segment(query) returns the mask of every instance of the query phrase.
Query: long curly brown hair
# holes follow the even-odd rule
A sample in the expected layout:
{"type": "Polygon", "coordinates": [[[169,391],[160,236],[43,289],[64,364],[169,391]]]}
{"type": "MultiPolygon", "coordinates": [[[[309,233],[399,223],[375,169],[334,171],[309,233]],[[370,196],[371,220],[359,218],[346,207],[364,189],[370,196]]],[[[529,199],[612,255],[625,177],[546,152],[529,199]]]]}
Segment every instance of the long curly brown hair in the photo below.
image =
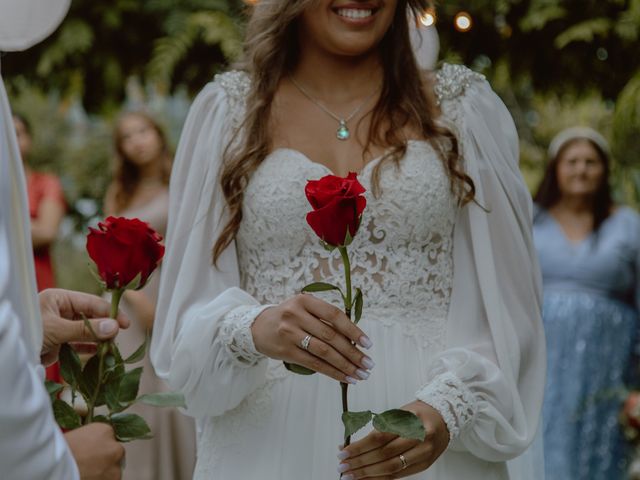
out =
{"type": "Polygon", "coordinates": [[[161,143],[161,155],[160,162],[161,180],[165,185],[169,185],[173,156],[168,145],[164,131],[158,122],[150,115],[143,111],[128,111],[120,115],[116,121],[113,136],[115,152],[113,177],[108,191],[113,195],[115,213],[121,212],[128,206],[141,180],[139,167],[127,157],[122,148],[123,136],[121,125],[124,119],[133,116],[140,118],[145,122],[156,132],[161,143]]]}
{"type": "MultiPolygon", "coordinates": [[[[251,86],[247,99],[247,111],[241,129],[243,142],[231,141],[225,151],[220,179],[223,194],[226,200],[229,218],[213,248],[214,265],[226,247],[234,241],[242,219],[242,206],[245,189],[253,173],[271,150],[269,123],[272,102],[282,78],[293,69],[299,57],[296,20],[316,0],[262,0],[255,6],[248,24],[245,43],[245,59],[243,66],[250,76],[251,86]]],[[[383,80],[380,96],[373,110],[364,156],[371,145],[389,148],[389,152],[375,167],[372,174],[374,195],[380,194],[379,183],[381,168],[388,162],[399,162],[406,152],[408,142],[403,129],[408,126],[416,128],[419,134],[431,144],[440,157],[449,175],[452,190],[462,205],[475,199],[475,187],[472,180],[463,170],[457,138],[452,131],[438,122],[439,111],[429,75],[419,69],[411,46],[409,22],[418,20],[420,14],[433,5],[429,0],[399,0],[392,25],[379,45],[380,56],[383,67],[383,80]],[[407,13],[409,9],[412,14],[412,19],[407,13]]]]}

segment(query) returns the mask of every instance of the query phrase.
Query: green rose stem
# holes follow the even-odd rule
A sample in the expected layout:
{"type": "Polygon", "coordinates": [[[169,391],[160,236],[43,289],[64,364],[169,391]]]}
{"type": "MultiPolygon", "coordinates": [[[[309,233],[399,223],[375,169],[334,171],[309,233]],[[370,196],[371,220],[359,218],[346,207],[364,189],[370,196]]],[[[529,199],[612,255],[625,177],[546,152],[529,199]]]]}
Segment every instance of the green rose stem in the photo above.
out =
{"type": "MultiPolygon", "coordinates": [[[[344,299],[345,305],[345,312],[348,317],[351,318],[352,297],[351,270],[350,261],[346,247],[339,247],[339,249],[342,259],[345,271],[346,295],[344,299]]],[[[342,403],[343,413],[348,412],[348,383],[341,382],[342,403]]],[[[345,440],[344,447],[349,446],[351,442],[351,436],[347,436],[345,440]]]]}
{"type": "MultiPolygon", "coordinates": [[[[93,393],[87,406],[88,412],[85,420],[85,424],[89,424],[93,421],[95,406],[102,384],[104,372],[104,357],[109,348],[109,341],[101,342],[98,347],[98,375],[94,392],[93,393]]],[[[112,290],[111,305],[110,318],[116,319],[117,317],[119,304],[125,289],[124,288],[112,290]]]]}

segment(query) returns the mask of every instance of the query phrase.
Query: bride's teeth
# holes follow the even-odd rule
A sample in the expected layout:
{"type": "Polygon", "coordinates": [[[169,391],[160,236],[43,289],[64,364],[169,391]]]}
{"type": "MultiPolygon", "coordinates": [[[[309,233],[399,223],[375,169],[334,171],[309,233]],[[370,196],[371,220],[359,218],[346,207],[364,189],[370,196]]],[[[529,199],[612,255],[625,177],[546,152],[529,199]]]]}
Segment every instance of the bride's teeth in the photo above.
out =
{"type": "Polygon", "coordinates": [[[372,10],[360,9],[352,9],[340,8],[337,13],[341,16],[354,19],[359,19],[366,18],[372,15],[372,10]]]}

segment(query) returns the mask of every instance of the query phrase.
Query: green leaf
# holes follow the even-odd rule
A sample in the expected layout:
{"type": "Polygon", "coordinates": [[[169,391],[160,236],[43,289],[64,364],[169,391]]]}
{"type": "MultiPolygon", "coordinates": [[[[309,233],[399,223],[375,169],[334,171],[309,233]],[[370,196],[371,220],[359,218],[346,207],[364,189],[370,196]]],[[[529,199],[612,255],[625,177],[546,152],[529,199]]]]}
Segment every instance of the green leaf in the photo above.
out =
{"type": "Polygon", "coordinates": [[[104,423],[111,424],[109,418],[103,415],[95,415],[93,418],[92,422],[95,423],[104,423]]]}
{"type": "Polygon", "coordinates": [[[291,372],[294,373],[307,376],[315,374],[316,372],[305,367],[299,365],[286,362],[283,362],[285,366],[286,369],[291,372]]]}
{"type": "Polygon", "coordinates": [[[54,399],[52,406],[55,419],[59,426],[64,429],[71,430],[81,426],[81,419],[78,413],[67,403],[59,399],[54,399]]]}
{"type": "Polygon", "coordinates": [[[380,414],[374,415],[373,421],[373,425],[375,429],[381,432],[391,433],[399,436],[403,438],[419,440],[424,441],[426,434],[422,421],[414,414],[405,410],[393,409],[384,412],[380,414]]]}
{"type": "Polygon", "coordinates": [[[82,380],[82,367],[80,359],[74,349],[69,346],[70,345],[66,343],[61,346],[59,356],[60,372],[62,377],[74,390],[78,389],[82,380]]]}
{"type": "Polygon", "coordinates": [[[342,421],[344,425],[345,429],[345,439],[349,437],[358,431],[369,423],[373,417],[373,413],[370,411],[363,411],[361,412],[344,412],[342,415],[342,421]]]}
{"type": "Polygon", "coordinates": [[[354,306],[355,304],[354,313],[354,320],[355,324],[358,324],[360,320],[362,315],[363,301],[363,295],[361,289],[357,287],[356,294],[354,300],[354,306]]]}
{"type": "MultiPolygon", "coordinates": [[[[89,359],[82,371],[82,383],[80,386],[80,391],[87,402],[90,401],[98,387],[99,379],[99,355],[97,354],[89,359]]],[[[94,406],[100,406],[105,404],[104,389],[101,387],[95,402],[94,406]]]]}
{"type": "Polygon", "coordinates": [[[91,323],[84,313],[81,313],[81,317],[86,328],[90,331],[93,336],[95,341],[99,341],[99,338],[94,330],[92,325],[91,323]]]}
{"type": "Polygon", "coordinates": [[[103,290],[106,290],[106,283],[102,278],[99,273],[97,269],[97,267],[94,262],[94,264],[89,264],[89,273],[90,271],[92,277],[99,283],[103,290]]]}
{"type": "Polygon", "coordinates": [[[122,288],[125,290],[137,290],[143,287],[145,285],[141,285],[141,283],[142,273],[140,272],[135,276],[133,280],[130,281],[127,285],[122,288]]]}
{"type": "Polygon", "coordinates": [[[141,375],[143,370],[141,366],[124,374],[120,382],[119,401],[122,402],[133,402],[136,398],[138,393],[141,375]]]}
{"type": "Polygon", "coordinates": [[[140,415],[125,413],[117,413],[111,416],[111,425],[113,426],[117,440],[121,442],[127,442],[138,439],[147,439],[153,437],[150,435],[151,431],[145,420],[140,415]]]}
{"type": "Polygon", "coordinates": [[[329,291],[336,290],[340,291],[340,288],[334,285],[328,283],[320,282],[315,282],[304,287],[302,290],[303,293],[313,293],[329,291]]]}
{"type": "Polygon", "coordinates": [[[342,247],[346,247],[352,244],[353,238],[350,232],[349,228],[347,228],[344,244],[343,243],[342,247]]]}
{"type": "Polygon", "coordinates": [[[45,382],[45,387],[50,397],[52,402],[56,400],[59,393],[63,390],[64,386],[50,380],[46,379],[45,382]]]}
{"type": "Polygon", "coordinates": [[[179,393],[169,392],[161,392],[157,393],[147,394],[141,396],[136,399],[136,403],[141,403],[152,406],[159,407],[179,407],[186,408],[185,400],[183,395],[179,393]]]}
{"type": "Polygon", "coordinates": [[[329,244],[322,240],[320,242],[322,246],[325,250],[329,252],[333,252],[337,247],[329,244]]]}
{"type": "Polygon", "coordinates": [[[137,350],[126,359],[125,358],[124,363],[128,364],[132,364],[138,362],[144,358],[149,341],[149,335],[146,335],[144,341],[137,350]]]}

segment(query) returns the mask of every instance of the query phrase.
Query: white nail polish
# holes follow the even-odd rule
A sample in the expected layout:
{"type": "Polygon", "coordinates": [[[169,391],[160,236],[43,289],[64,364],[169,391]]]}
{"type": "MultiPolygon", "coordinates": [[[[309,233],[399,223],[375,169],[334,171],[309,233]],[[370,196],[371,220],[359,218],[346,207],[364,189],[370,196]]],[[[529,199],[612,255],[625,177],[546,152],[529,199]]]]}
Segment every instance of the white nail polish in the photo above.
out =
{"type": "Polygon", "coordinates": [[[371,340],[366,336],[365,337],[364,335],[359,338],[359,343],[362,347],[366,349],[370,349],[371,348],[373,344],[371,340]]]}
{"type": "Polygon", "coordinates": [[[348,376],[346,378],[347,383],[354,385],[357,384],[357,380],[355,378],[348,376]]]}
{"type": "Polygon", "coordinates": [[[117,322],[112,319],[108,319],[110,320],[103,320],[99,325],[99,330],[100,334],[104,335],[108,335],[112,334],[117,330],[118,326],[117,322]]]}

